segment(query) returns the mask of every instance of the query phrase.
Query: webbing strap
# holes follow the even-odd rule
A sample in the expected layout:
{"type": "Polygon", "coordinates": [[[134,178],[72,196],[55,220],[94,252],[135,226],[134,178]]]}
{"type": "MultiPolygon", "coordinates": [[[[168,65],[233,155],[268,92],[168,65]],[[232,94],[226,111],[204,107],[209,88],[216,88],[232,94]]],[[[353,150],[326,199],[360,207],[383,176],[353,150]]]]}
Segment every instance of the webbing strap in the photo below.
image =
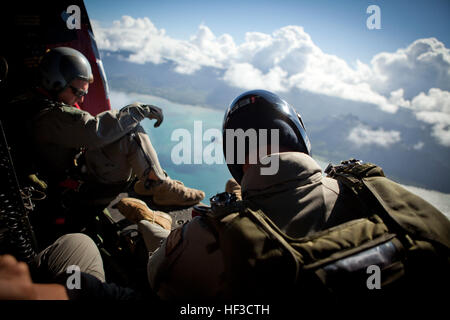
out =
{"type": "Polygon", "coordinates": [[[342,183],[354,193],[368,216],[375,214],[379,215],[388,227],[388,228],[397,233],[402,243],[405,247],[410,247],[411,243],[408,239],[408,231],[391,216],[382,205],[375,194],[367,186],[364,182],[364,178],[375,177],[385,177],[383,170],[377,165],[369,163],[362,163],[352,158],[351,160],[342,162],[342,165],[334,166],[327,168],[329,177],[336,179],[342,183]]]}

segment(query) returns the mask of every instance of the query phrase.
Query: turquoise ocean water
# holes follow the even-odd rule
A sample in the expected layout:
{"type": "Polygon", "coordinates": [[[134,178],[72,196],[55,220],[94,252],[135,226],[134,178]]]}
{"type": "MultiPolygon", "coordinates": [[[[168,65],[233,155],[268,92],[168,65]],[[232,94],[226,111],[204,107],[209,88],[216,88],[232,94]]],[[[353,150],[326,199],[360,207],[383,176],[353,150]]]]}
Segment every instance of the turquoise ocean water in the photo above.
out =
{"type": "MultiPolygon", "coordinates": [[[[181,181],[187,186],[203,190],[206,195],[204,203],[209,204],[209,198],[218,193],[224,191],[226,181],[232,178],[223,160],[221,142],[216,140],[202,141],[204,133],[209,129],[221,129],[224,111],[208,109],[196,106],[186,105],[171,102],[165,99],[153,96],[138,94],[128,94],[112,91],[111,98],[113,108],[118,108],[135,101],[149,104],[153,104],[162,108],[164,112],[164,120],[161,126],[157,128],[153,127],[154,121],[146,119],[141,123],[149,136],[158,155],[162,167],[166,170],[170,177],[181,181]],[[173,150],[185,140],[190,144],[190,155],[188,163],[175,164],[171,156],[173,150]],[[205,164],[202,153],[208,145],[212,148],[216,148],[223,163],[205,164]],[[187,135],[171,141],[172,133],[182,130],[190,135],[190,140],[187,135]],[[197,137],[194,148],[194,133],[197,137]],[[195,132],[194,125],[198,128],[195,132]]],[[[177,155],[184,156],[183,152],[176,152],[177,155]]],[[[206,152],[214,156],[215,152],[206,152]]]]}

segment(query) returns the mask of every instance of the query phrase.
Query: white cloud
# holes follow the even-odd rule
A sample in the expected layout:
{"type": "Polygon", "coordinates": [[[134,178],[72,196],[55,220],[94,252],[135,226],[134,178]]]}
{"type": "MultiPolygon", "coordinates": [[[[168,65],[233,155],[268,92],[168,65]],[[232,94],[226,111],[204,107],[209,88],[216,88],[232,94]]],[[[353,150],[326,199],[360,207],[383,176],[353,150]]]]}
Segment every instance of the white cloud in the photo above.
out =
{"type": "Polygon", "coordinates": [[[362,82],[369,69],[360,62],[357,71],[350,68],[345,61],[335,56],[323,53],[313,42],[310,36],[299,26],[287,26],[276,30],[271,34],[252,32],[246,33],[245,42],[237,46],[231,36],[226,34],[217,38],[207,26],[201,24],[196,35],[187,41],[174,39],[166,35],[163,29],[158,30],[148,18],[134,18],[124,15],[121,20],[115,21],[111,28],[102,28],[98,23],[94,23],[94,30],[100,48],[113,51],[122,50],[130,51],[129,60],[138,63],[152,62],[157,64],[170,60],[175,62],[177,72],[190,74],[206,66],[217,67],[225,70],[223,79],[230,85],[246,89],[253,88],[264,88],[276,91],[286,91],[296,87],[315,92],[378,105],[385,111],[395,112],[397,108],[384,97],[373,91],[367,83],[362,82]]]}
{"type": "Polygon", "coordinates": [[[446,48],[444,44],[435,38],[427,38],[425,39],[418,39],[406,48],[399,49],[394,53],[383,52],[375,55],[371,62],[371,67],[372,71],[367,79],[373,89],[382,94],[388,94],[394,90],[403,89],[407,98],[411,99],[415,96],[432,88],[439,88],[443,90],[450,90],[450,49],[446,48]]]}
{"type": "Polygon", "coordinates": [[[359,62],[356,70],[352,69],[343,59],[325,53],[317,46],[313,42],[309,35],[300,26],[288,26],[277,30],[270,35],[259,33],[247,33],[246,42],[238,47],[238,56],[240,60],[253,66],[251,79],[238,79],[236,74],[233,78],[227,73],[224,78],[229,84],[244,88],[255,88],[268,83],[272,86],[272,90],[287,91],[295,87],[317,93],[358,101],[375,104],[385,111],[394,113],[397,109],[397,105],[391,103],[388,99],[374,91],[364,80],[370,72],[370,68],[359,62]],[[271,81],[267,81],[268,77],[271,81]]]}
{"type": "Polygon", "coordinates": [[[360,125],[353,129],[352,129],[347,139],[359,147],[367,145],[375,145],[387,148],[396,143],[401,141],[400,132],[395,130],[387,131],[381,128],[374,130],[369,127],[365,125],[360,125]]]}
{"type": "MultiPolygon", "coordinates": [[[[417,120],[424,122],[431,125],[431,135],[436,139],[438,143],[444,146],[450,147],[450,92],[436,88],[430,88],[427,93],[421,92],[410,100],[404,100],[404,89],[399,89],[391,92],[389,100],[394,105],[410,109],[414,114],[417,120]]],[[[423,148],[423,144],[420,148],[413,147],[417,150],[423,148]]]]}
{"type": "Polygon", "coordinates": [[[424,142],[422,141],[420,141],[416,143],[413,147],[414,150],[419,150],[423,149],[424,146],[424,142]]]}
{"type": "Polygon", "coordinates": [[[223,79],[231,85],[245,89],[253,89],[255,88],[278,91],[286,91],[286,87],[283,85],[286,72],[278,66],[270,69],[268,73],[264,74],[252,65],[248,63],[237,63],[230,66],[225,73],[223,79]]]}
{"type": "Polygon", "coordinates": [[[426,111],[433,112],[431,111],[439,112],[445,114],[450,114],[450,92],[441,90],[437,88],[431,88],[428,92],[428,94],[421,93],[414,98],[411,103],[411,108],[417,111],[426,111]]]}
{"type": "Polygon", "coordinates": [[[399,49],[395,52],[382,52],[374,56],[369,65],[357,60],[355,68],[350,67],[343,59],[323,52],[301,26],[287,26],[276,30],[270,34],[255,32],[246,33],[244,43],[237,45],[229,34],[224,34],[218,37],[205,25],[200,25],[196,34],[188,40],[180,40],[172,38],[166,34],[164,29],[159,29],[147,18],[136,18],[125,16],[114,22],[112,28],[103,28],[94,21],[93,26],[99,48],[115,51],[124,50],[131,52],[127,59],[137,63],[151,62],[157,64],[172,60],[175,64],[175,71],[184,74],[191,74],[205,67],[214,67],[223,70],[222,80],[232,86],[244,89],[254,89],[259,88],[282,92],[297,88],[317,93],[365,103],[377,105],[383,111],[394,113],[401,107],[409,108],[419,120],[432,125],[432,134],[443,146],[450,146],[450,50],[441,42],[434,38],[416,40],[406,48],[399,49]]]}
{"type": "Polygon", "coordinates": [[[397,90],[391,92],[390,95],[389,101],[394,105],[397,106],[406,107],[410,107],[410,101],[404,99],[404,90],[401,88],[397,90]]]}
{"type": "Polygon", "coordinates": [[[417,119],[432,125],[432,134],[437,140],[441,144],[450,148],[450,92],[441,90],[436,88],[433,88],[428,91],[428,94],[422,93],[413,98],[410,104],[410,107],[415,114],[417,119]]]}
{"type": "Polygon", "coordinates": [[[204,66],[222,67],[221,61],[227,57],[233,50],[234,43],[229,35],[224,35],[217,39],[206,26],[200,26],[198,33],[189,41],[176,40],[166,35],[164,29],[157,29],[148,18],[135,18],[128,16],[123,16],[120,20],[116,20],[111,28],[102,28],[98,23],[94,22],[93,27],[99,48],[113,51],[124,50],[132,52],[128,58],[131,62],[142,63],[150,62],[159,64],[169,60],[174,61],[177,65],[176,72],[189,74],[198,70],[204,66]]]}

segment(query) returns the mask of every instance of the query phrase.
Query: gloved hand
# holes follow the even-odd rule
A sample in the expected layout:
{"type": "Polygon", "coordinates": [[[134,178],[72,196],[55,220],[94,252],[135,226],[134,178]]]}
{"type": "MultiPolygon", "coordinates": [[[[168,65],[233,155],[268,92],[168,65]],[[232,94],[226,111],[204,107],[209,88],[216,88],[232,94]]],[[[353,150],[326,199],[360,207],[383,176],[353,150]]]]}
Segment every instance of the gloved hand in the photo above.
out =
{"type": "Polygon", "coordinates": [[[147,113],[147,118],[152,119],[156,119],[156,123],[154,125],[155,128],[160,126],[160,125],[163,121],[164,117],[162,109],[153,105],[148,105],[142,104],[141,106],[147,113]]]}

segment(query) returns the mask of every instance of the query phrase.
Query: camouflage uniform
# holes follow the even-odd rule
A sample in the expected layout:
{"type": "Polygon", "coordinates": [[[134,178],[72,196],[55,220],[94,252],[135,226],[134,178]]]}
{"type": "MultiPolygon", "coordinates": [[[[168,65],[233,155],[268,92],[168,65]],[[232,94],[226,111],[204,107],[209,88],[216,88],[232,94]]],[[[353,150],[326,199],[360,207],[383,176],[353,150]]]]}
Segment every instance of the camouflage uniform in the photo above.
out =
{"type": "MultiPolygon", "coordinates": [[[[357,207],[350,195],[340,186],[336,180],[324,177],[318,164],[308,155],[296,152],[287,152],[269,156],[279,158],[279,169],[277,175],[261,175],[259,165],[251,166],[244,176],[241,184],[243,199],[250,201],[258,207],[288,235],[294,237],[302,237],[315,232],[352,219],[361,209],[357,207]]],[[[216,239],[210,228],[205,223],[203,217],[197,217],[180,228],[173,230],[158,250],[151,255],[148,265],[148,273],[150,284],[163,299],[192,298],[204,299],[221,297],[222,293],[221,283],[224,269],[221,252],[217,250],[216,239]]],[[[149,232],[148,227],[146,232],[142,232],[145,238],[149,232]]],[[[139,228],[142,229],[146,226],[140,223],[139,228]]],[[[161,228],[154,224],[152,228],[161,228]]]]}
{"type": "Polygon", "coordinates": [[[116,184],[128,181],[133,173],[145,181],[149,173],[152,169],[158,178],[164,180],[166,176],[160,165],[155,151],[149,139],[144,130],[139,124],[147,115],[146,110],[136,103],[125,107],[120,110],[105,111],[94,117],[87,112],[65,104],[38,97],[26,97],[15,101],[11,105],[19,112],[28,114],[28,129],[33,140],[35,159],[39,169],[53,177],[64,178],[68,169],[74,166],[74,156],[81,148],[85,148],[86,179],[105,184],[116,184]]]}

